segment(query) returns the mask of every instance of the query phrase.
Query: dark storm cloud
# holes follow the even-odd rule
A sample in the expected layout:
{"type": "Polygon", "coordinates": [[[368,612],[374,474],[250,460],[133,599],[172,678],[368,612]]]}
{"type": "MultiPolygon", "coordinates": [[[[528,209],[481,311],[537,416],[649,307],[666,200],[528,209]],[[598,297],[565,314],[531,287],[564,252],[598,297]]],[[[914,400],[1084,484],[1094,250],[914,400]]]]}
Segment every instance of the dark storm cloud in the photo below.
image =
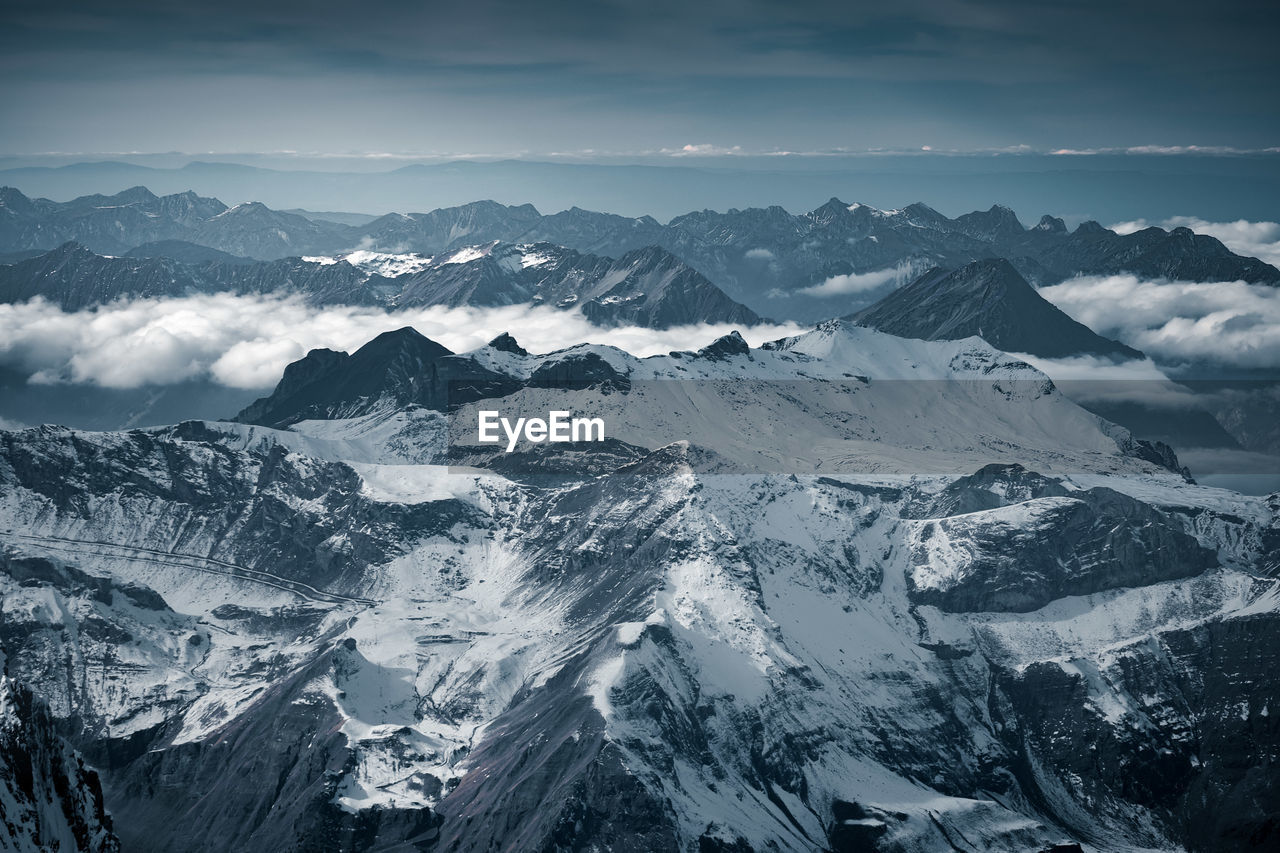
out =
{"type": "Polygon", "coordinates": [[[510,2],[506,0],[449,3],[230,2],[203,4],[124,0],[120,2],[7,3],[0,31],[0,69],[7,129],[0,132],[0,149],[31,150],[31,145],[92,151],[95,131],[102,144],[153,149],[159,144],[196,150],[241,139],[240,150],[287,146],[326,128],[334,147],[399,150],[477,147],[501,131],[504,149],[644,148],[700,142],[747,149],[898,146],[1079,148],[1149,144],[1269,147],[1278,141],[1276,16],[1268,2],[1063,3],[913,0],[891,4],[727,2],[510,2]],[[328,125],[316,114],[328,104],[331,118],[361,115],[367,131],[328,125]],[[243,126],[245,112],[270,111],[259,127],[243,126]],[[107,114],[133,107],[134,125],[107,114]]]}

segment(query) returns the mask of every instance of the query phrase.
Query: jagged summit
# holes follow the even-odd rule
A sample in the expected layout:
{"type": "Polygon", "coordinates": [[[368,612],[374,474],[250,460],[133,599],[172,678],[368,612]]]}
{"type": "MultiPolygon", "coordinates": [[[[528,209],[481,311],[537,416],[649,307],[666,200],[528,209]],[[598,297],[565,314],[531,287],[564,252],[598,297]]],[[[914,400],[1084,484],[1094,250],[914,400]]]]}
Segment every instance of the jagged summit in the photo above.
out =
{"type": "Polygon", "coordinates": [[[1032,230],[1054,234],[1063,234],[1067,233],[1066,225],[1064,220],[1049,214],[1043,215],[1038,223],[1032,230]]]}
{"type": "Polygon", "coordinates": [[[272,394],[257,401],[238,414],[235,420],[266,425],[282,425],[309,418],[333,417],[335,412],[382,406],[400,407],[435,399],[437,372],[430,369],[443,357],[453,355],[450,350],[424,336],[410,326],[380,334],[352,354],[325,349],[312,350],[301,360],[290,364],[272,394]]]}
{"type": "Polygon", "coordinates": [[[749,357],[750,347],[739,331],[734,330],[697,351],[699,356],[713,360],[721,360],[738,355],[745,355],[749,357]]]}
{"type": "Polygon", "coordinates": [[[529,354],[524,348],[520,346],[516,339],[508,332],[503,332],[488,343],[487,346],[492,349],[516,355],[525,356],[529,354]]]}
{"type": "Polygon", "coordinates": [[[1004,205],[996,204],[986,211],[977,211],[959,216],[954,220],[962,232],[974,237],[988,241],[996,242],[1021,236],[1026,230],[1017,217],[1013,210],[1004,205]]]}
{"type": "Polygon", "coordinates": [[[279,427],[310,419],[328,419],[391,411],[417,406],[442,411],[480,397],[495,396],[516,386],[516,380],[487,368],[471,357],[458,355],[409,326],[382,333],[351,354],[324,349],[312,350],[301,360],[289,365],[273,393],[254,402],[237,415],[235,421],[279,427]]]}
{"type": "Polygon", "coordinates": [[[954,271],[941,268],[933,269],[874,305],[847,318],[855,323],[904,337],[940,340],[980,336],[1001,350],[1051,357],[1087,354],[1140,359],[1143,354],[1121,343],[1103,337],[1074,320],[1040,296],[1007,260],[994,258],[974,262],[954,271]]]}

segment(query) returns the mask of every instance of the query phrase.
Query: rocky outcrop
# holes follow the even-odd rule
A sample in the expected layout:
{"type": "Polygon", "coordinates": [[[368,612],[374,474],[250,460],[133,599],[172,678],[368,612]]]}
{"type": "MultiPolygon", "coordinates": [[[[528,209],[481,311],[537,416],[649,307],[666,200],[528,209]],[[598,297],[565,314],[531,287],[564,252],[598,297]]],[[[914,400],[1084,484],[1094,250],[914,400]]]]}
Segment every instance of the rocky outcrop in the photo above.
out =
{"type": "MultiPolygon", "coordinates": [[[[910,574],[913,600],[953,612],[1000,611],[1026,612],[1060,598],[1198,575],[1218,562],[1215,554],[1182,529],[1179,523],[1141,502],[1113,490],[1101,487],[1054,496],[1035,497],[1019,502],[998,501],[1000,506],[918,523],[910,535],[913,568],[910,574]]],[[[973,490],[961,490],[954,499],[974,505],[973,490]]]]}
{"type": "Polygon", "coordinates": [[[105,808],[98,776],[58,734],[54,719],[38,697],[5,675],[0,676],[0,848],[17,853],[37,853],[41,851],[74,851],[78,853],[117,853],[121,848],[105,808]]]}

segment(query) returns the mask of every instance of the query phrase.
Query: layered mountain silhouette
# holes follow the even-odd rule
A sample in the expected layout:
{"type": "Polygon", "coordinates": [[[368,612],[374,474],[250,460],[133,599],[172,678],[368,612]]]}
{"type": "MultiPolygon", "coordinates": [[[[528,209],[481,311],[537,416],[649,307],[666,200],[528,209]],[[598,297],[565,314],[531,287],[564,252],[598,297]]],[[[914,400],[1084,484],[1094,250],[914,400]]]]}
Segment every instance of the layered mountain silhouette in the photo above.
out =
{"type": "Polygon", "coordinates": [[[1130,359],[1142,357],[1142,352],[1097,334],[1044,299],[1006,259],[987,259],[971,263],[957,270],[934,269],[889,295],[876,304],[847,318],[856,323],[895,335],[928,340],[947,340],[978,336],[1002,350],[1053,358],[1086,354],[1130,359]]]}
{"type": "Polygon", "coordinates": [[[400,308],[435,305],[488,307],[528,303],[564,309],[577,308],[598,326],[635,325],[662,328],[691,323],[758,323],[760,318],[668,252],[653,246],[633,251],[617,259],[585,254],[549,244],[489,244],[442,254],[416,264],[406,272],[389,276],[344,260],[287,258],[270,261],[251,261],[186,242],[165,241],[142,246],[123,257],[101,256],[72,241],[41,255],[0,267],[0,302],[20,302],[39,296],[67,310],[77,310],[123,298],[155,298],[226,292],[240,294],[296,294],[315,305],[351,304],[400,308]]]}
{"type": "MultiPolygon", "coordinates": [[[[779,207],[690,212],[663,224],[650,217],[627,217],[575,208],[545,216],[529,204],[510,206],[487,200],[425,213],[389,214],[356,226],[274,210],[252,202],[229,208],[218,200],[187,193],[160,197],[139,186],[112,196],[88,196],[65,203],[29,198],[13,188],[0,189],[0,253],[53,248],[71,239],[103,254],[123,254],[140,245],[177,239],[237,255],[269,260],[292,256],[341,255],[359,249],[383,252],[437,254],[488,243],[548,243],[612,259],[652,246],[663,248],[760,315],[806,321],[847,314],[876,300],[874,288],[819,288],[838,277],[878,273],[881,288],[933,267],[955,268],[989,257],[1005,257],[1035,286],[1057,283],[1078,274],[1101,275],[1125,272],[1148,278],[1199,281],[1235,280],[1280,285],[1280,270],[1259,260],[1235,255],[1216,239],[1180,228],[1169,231],[1154,227],[1122,235],[1089,221],[1069,232],[1063,220],[1047,215],[1027,229],[1009,208],[997,205],[952,219],[920,203],[888,211],[832,199],[811,212],[795,215],[779,207]]],[[[173,253],[190,258],[190,251],[173,248],[173,253]]]]}

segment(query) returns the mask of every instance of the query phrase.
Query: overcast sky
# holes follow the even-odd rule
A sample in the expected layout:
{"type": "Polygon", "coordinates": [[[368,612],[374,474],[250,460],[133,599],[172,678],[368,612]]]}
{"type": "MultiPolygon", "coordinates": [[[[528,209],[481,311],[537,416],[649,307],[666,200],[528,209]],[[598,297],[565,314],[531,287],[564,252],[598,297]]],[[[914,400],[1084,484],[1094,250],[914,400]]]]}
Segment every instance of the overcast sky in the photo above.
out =
{"type": "Polygon", "coordinates": [[[1275,0],[1158,3],[912,0],[891,3],[688,0],[576,2],[488,0],[457,2],[226,2],[6,0],[0,32],[0,153],[158,151],[213,152],[279,151],[544,156],[569,153],[827,151],[835,149],[980,150],[1029,146],[1037,151],[1186,145],[1260,149],[1280,145],[1280,67],[1275,0]]]}

